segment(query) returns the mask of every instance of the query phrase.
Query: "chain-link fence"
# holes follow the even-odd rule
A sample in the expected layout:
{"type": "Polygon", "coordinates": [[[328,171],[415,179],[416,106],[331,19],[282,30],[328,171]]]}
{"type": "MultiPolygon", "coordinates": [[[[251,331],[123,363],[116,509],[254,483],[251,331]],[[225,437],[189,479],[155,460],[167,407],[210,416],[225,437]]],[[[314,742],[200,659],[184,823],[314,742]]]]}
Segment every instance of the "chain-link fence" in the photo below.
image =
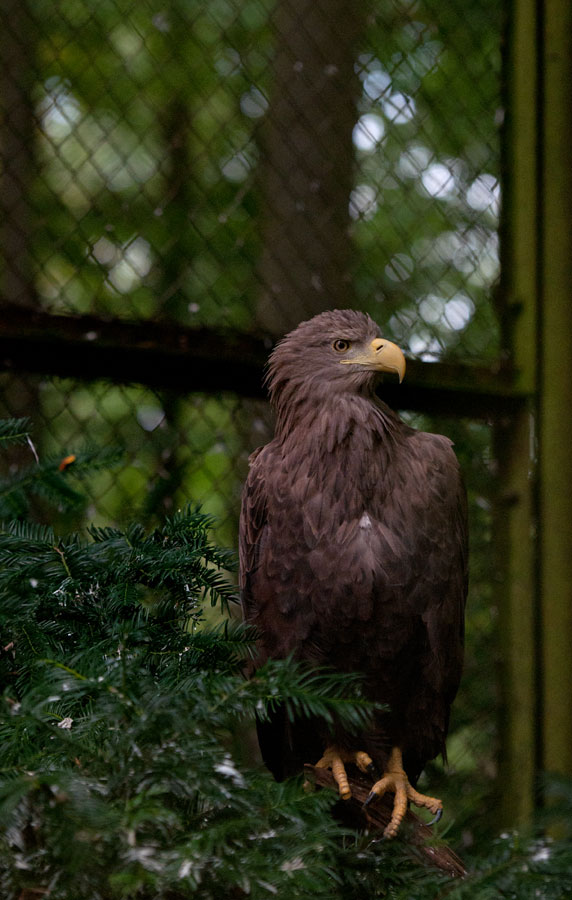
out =
{"type": "MultiPolygon", "coordinates": [[[[498,274],[499,154],[499,5],[488,0],[469,3],[379,2],[355,6],[336,0],[311,5],[304,0],[225,2],[90,0],[32,0],[3,4],[3,262],[2,301],[61,314],[176,322],[183,326],[234,329],[275,336],[323,308],[353,305],[371,312],[388,335],[421,360],[489,361],[500,354],[499,330],[492,299],[498,274]]],[[[33,403],[56,443],[72,444],[89,430],[97,440],[126,436],[136,473],[115,479],[116,491],[102,487],[96,501],[105,517],[136,501],[151,479],[166,469],[195,468],[197,479],[184,479],[184,492],[204,499],[218,493],[217,513],[236,506],[237,489],[230,483],[244,472],[235,462],[253,441],[244,423],[251,415],[230,393],[221,401],[198,394],[190,402],[168,400],[136,388],[38,382],[33,403]]],[[[86,331],[86,341],[98,338],[97,322],[86,331]]]]}
{"type": "MultiPolygon", "coordinates": [[[[24,315],[35,316],[34,341],[15,360],[4,352],[3,412],[32,417],[40,451],[64,455],[86,441],[125,448],[124,464],[92,479],[89,519],[108,522],[143,507],[156,515],[191,498],[219,517],[219,540],[234,545],[240,491],[250,450],[267,440],[272,425],[266,404],[223,373],[229,345],[244,333],[258,338],[261,350],[299,321],[327,308],[353,306],[367,310],[409,355],[427,363],[489,364],[502,356],[502,336],[494,300],[498,274],[500,67],[501,5],[493,0],[377,0],[359,5],[336,0],[96,0],[4,0],[0,16],[3,38],[0,102],[5,110],[2,131],[2,332],[13,335],[24,315]],[[223,371],[214,392],[201,364],[187,377],[158,388],[156,350],[174,324],[187,339],[197,330],[215,345],[208,364],[223,371]],[[111,324],[127,321],[149,324],[137,342],[140,363],[135,378],[129,363],[130,337],[114,341],[113,371],[100,361],[96,379],[81,365],[81,340],[86,354],[111,324]],[[66,357],[63,317],[76,317],[80,333],[68,377],[55,377],[66,357]]],[[[469,482],[474,530],[472,636],[467,671],[477,672],[492,629],[488,570],[490,445],[487,426],[468,419],[438,425],[454,434],[469,482]]],[[[467,706],[479,728],[482,766],[492,765],[489,709],[494,685],[474,695],[467,706]]],[[[475,756],[475,730],[462,712],[455,739],[475,756]]]]}

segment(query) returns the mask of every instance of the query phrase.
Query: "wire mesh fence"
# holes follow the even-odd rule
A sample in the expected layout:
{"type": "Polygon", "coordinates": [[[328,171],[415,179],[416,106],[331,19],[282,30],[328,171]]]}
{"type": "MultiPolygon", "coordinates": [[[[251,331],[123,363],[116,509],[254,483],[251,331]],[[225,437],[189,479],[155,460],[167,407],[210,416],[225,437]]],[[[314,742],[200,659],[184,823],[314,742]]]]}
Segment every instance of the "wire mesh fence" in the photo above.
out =
{"type": "MultiPolygon", "coordinates": [[[[354,306],[369,312],[409,355],[426,362],[491,363],[504,352],[498,314],[499,128],[502,118],[499,83],[501,7],[495,0],[378,0],[358,5],[336,0],[96,0],[4,0],[0,16],[4,38],[0,90],[2,108],[2,267],[0,320],[8,323],[15,307],[89,319],[85,341],[98,341],[98,323],[120,320],[148,321],[150,337],[161,323],[262,336],[267,345],[299,321],[327,308],[354,306]]],[[[3,414],[31,415],[40,452],[63,457],[85,442],[123,447],[123,463],[90,481],[89,521],[116,522],[135,509],[158,515],[190,499],[217,516],[219,541],[234,545],[240,492],[249,453],[271,435],[271,417],[265,402],[236,394],[231,383],[223,394],[208,391],[199,374],[178,389],[154,390],[152,373],[134,383],[128,367],[117,380],[52,377],[51,370],[31,376],[23,365],[1,375],[3,414]]],[[[476,690],[483,658],[490,667],[494,610],[491,606],[490,541],[491,448],[488,426],[469,420],[440,423],[412,416],[423,427],[440,427],[455,437],[469,484],[474,546],[467,699],[459,714],[451,758],[463,760],[466,772],[493,767],[490,713],[495,687],[476,690]]]]}
{"type": "MultiPolygon", "coordinates": [[[[185,326],[221,327],[276,336],[323,308],[352,305],[371,312],[388,335],[421,360],[489,361],[500,355],[500,334],[493,301],[498,274],[499,158],[499,6],[490,0],[468,3],[376,2],[357,9],[338,0],[312,4],[297,0],[200,3],[183,0],[160,2],[30,0],[4,4],[3,105],[3,304],[20,304],[54,313],[175,322],[185,326]]],[[[132,460],[146,443],[165,443],[164,433],[187,454],[205,457],[205,441],[186,436],[157,412],[152,428],[141,408],[162,409],[162,399],[149,401],[145,392],[101,385],[95,390],[62,383],[38,391],[34,402],[48,432],[54,428],[58,394],[72,433],[101,432],[97,417],[108,423],[107,436],[127,430],[126,421],[140,422],[132,460]]],[[[240,405],[228,396],[212,414],[208,399],[193,415],[211,435],[211,447],[220,446],[221,420],[244,421],[240,405]]],[[[228,490],[230,508],[236,503],[236,491],[228,490]]],[[[205,477],[206,494],[216,479],[205,477]]]]}
{"type": "Polygon", "coordinates": [[[49,310],[141,318],[166,316],[181,322],[267,330],[274,334],[318,309],[348,301],[372,309],[397,336],[406,335],[411,353],[433,358],[453,353],[463,360],[487,357],[499,350],[490,292],[498,275],[498,81],[499,7],[489,0],[470,3],[382,2],[357,10],[338,0],[315,5],[298,0],[200,3],[182,2],[43,2],[5,6],[3,27],[7,40],[2,88],[6,113],[4,140],[4,295],[13,302],[34,301],[49,310]]]}

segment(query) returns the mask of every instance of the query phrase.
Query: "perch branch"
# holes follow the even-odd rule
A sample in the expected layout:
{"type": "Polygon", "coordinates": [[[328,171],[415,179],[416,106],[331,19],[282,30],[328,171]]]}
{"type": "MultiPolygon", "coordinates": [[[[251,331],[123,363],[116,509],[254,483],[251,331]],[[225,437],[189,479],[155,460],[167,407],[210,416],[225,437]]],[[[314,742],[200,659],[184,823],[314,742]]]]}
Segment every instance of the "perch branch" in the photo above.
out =
{"type": "MultiPolygon", "coordinates": [[[[419,862],[437,868],[453,877],[464,877],[467,871],[461,859],[449,848],[436,842],[434,833],[431,828],[424,824],[418,816],[408,810],[405,817],[403,830],[401,837],[411,849],[411,856],[419,862]]],[[[364,811],[363,805],[370,791],[371,784],[360,774],[348,771],[348,779],[352,793],[351,799],[339,802],[345,820],[351,820],[352,824],[376,837],[381,837],[386,826],[391,819],[392,807],[392,796],[385,796],[364,811]]],[[[304,769],[307,780],[319,787],[329,788],[338,791],[332,772],[326,769],[319,769],[311,765],[306,765],[304,769]]]]}

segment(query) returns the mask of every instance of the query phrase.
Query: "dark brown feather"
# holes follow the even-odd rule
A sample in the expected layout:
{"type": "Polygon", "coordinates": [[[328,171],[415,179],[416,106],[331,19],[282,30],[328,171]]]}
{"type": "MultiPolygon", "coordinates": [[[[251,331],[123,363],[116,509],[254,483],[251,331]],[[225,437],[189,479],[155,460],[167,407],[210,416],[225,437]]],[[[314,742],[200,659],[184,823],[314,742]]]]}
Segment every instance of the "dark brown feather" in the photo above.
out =
{"type": "MultiPolygon", "coordinates": [[[[342,671],[363,672],[369,696],[390,706],[390,712],[378,716],[374,729],[357,743],[383,766],[389,746],[400,745],[409,777],[414,782],[427,761],[444,752],[450,706],[458,687],[462,667],[464,607],[467,585],[467,538],[465,494],[452,444],[446,437],[419,432],[408,426],[375,396],[376,374],[340,364],[331,348],[336,339],[367,343],[380,334],[370,317],[351,311],[331,311],[302,324],[276,347],[270,360],[268,381],[277,416],[275,439],[254,454],[244,491],[240,527],[240,578],[245,618],[260,630],[256,666],[270,658],[293,657],[342,671]]],[[[320,725],[290,726],[280,713],[259,729],[263,757],[277,778],[317,760],[326,737],[320,725]]]]}

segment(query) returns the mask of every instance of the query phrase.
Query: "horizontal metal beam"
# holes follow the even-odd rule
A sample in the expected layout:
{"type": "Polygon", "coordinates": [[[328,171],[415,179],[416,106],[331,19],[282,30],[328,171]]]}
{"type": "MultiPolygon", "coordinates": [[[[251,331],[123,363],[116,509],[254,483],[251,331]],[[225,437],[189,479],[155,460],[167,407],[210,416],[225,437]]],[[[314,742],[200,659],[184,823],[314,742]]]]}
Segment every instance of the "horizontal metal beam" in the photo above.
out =
{"type": "MultiPolygon", "coordinates": [[[[173,389],[183,393],[229,391],[248,397],[265,397],[263,385],[264,366],[272,346],[271,342],[252,335],[206,328],[193,329],[162,321],[138,322],[90,316],[68,316],[5,305],[0,308],[0,370],[91,380],[103,379],[118,383],[139,383],[155,389],[173,389]]],[[[406,380],[401,386],[387,381],[380,390],[384,398],[392,407],[423,412],[475,418],[495,418],[513,413],[526,397],[513,388],[510,373],[500,368],[409,360],[406,380]]]]}

